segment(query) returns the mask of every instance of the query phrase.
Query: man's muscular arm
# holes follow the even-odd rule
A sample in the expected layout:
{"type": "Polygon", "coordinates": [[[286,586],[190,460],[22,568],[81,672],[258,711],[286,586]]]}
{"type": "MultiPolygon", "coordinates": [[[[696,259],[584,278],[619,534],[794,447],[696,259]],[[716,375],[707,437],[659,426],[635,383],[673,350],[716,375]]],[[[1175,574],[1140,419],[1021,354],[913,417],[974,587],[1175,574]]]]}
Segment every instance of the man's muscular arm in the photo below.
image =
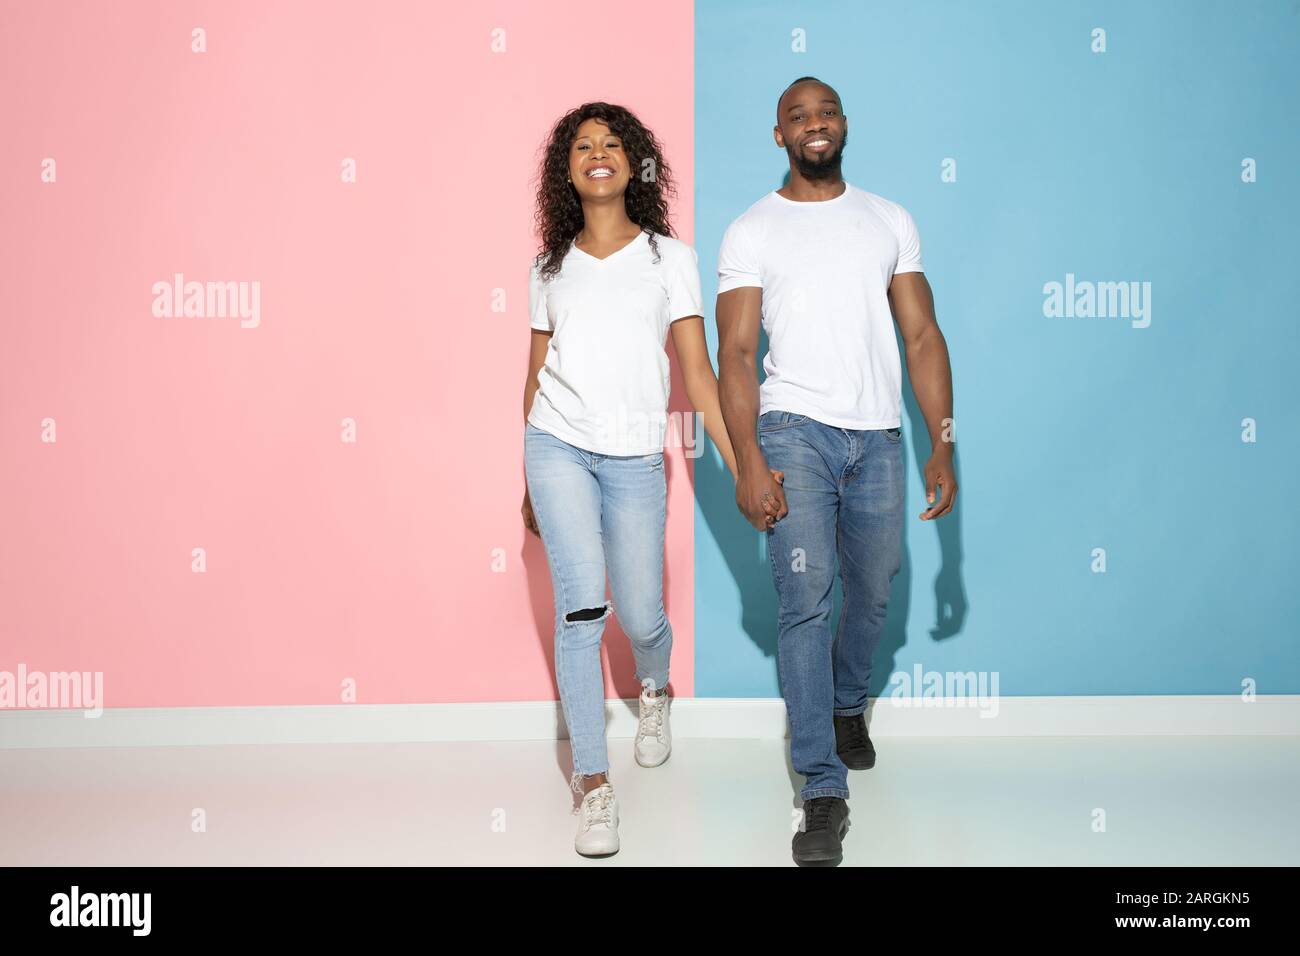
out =
{"type": "Polygon", "coordinates": [[[765,530],[788,513],[782,486],[769,468],[756,438],[756,426],[759,402],[756,362],[761,314],[761,289],[757,287],[741,287],[719,294],[717,301],[719,395],[723,418],[735,452],[738,472],[736,491],[737,505],[746,518],[756,529],[765,530]]]}
{"type": "Polygon", "coordinates": [[[922,520],[934,519],[951,511],[957,490],[953,461],[954,443],[944,437],[945,422],[951,422],[953,413],[952,379],[947,345],[936,321],[932,291],[923,272],[908,272],[894,275],[889,290],[890,302],[904,342],[908,371],[913,391],[924,417],[931,438],[932,453],[924,469],[927,499],[932,505],[920,515],[922,520]],[[942,486],[942,494],[936,501],[935,484],[942,486]]]}

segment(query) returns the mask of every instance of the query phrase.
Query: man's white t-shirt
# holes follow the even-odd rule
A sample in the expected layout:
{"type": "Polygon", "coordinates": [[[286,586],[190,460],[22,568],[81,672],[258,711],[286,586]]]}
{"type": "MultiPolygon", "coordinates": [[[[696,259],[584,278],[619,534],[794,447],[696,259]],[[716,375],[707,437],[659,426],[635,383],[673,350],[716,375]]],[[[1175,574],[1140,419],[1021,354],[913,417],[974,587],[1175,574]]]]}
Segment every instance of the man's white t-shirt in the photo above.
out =
{"type": "Polygon", "coordinates": [[[901,426],[901,365],[887,293],[893,274],[923,271],[919,236],[913,219],[904,207],[847,183],[843,194],[822,202],[797,202],[771,191],[737,218],[726,231],[719,256],[719,293],[746,286],[762,288],[762,319],[770,347],[763,361],[766,377],[760,388],[760,415],[774,409],[805,415],[829,425],[863,431],[901,426]]]}
{"type": "Polygon", "coordinates": [[[630,243],[602,260],[571,246],[557,275],[544,281],[536,261],[530,273],[529,304],[531,328],[552,332],[545,362],[538,375],[539,386],[526,421],[568,443],[600,455],[639,456],[663,452],[670,390],[670,364],[664,348],[670,324],[678,319],[702,314],[698,256],[692,247],[671,237],[656,234],[657,258],[644,231],[630,243]]]}

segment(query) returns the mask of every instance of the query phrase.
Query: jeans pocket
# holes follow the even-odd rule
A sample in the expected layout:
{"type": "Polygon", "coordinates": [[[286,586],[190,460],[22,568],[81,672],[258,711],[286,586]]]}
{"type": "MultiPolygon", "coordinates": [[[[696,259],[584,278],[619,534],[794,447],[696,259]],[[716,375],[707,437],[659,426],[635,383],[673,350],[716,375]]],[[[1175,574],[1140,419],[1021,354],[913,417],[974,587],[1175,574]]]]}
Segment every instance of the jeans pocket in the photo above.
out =
{"type": "Polygon", "coordinates": [[[901,442],[901,428],[888,428],[883,430],[885,436],[888,441],[895,443],[901,442]]]}
{"type": "Polygon", "coordinates": [[[800,425],[808,421],[808,416],[777,410],[773,410],[761,415],[758,420],[758,433],[763,434],[800,425]]]}

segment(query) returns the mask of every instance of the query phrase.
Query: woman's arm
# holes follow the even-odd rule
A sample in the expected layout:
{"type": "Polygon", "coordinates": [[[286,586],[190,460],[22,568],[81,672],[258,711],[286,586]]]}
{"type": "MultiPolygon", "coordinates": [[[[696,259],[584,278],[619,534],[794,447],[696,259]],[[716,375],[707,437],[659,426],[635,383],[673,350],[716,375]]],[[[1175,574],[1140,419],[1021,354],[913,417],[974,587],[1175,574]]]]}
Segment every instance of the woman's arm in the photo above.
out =
{"type": "Polygon", "coordinates": [[[535,394],[539,386],[538,375],[544,364],[551,338],[553,333],[531,329],[531,347],[528,373],[525,384],[523,409],[525,421],[530,413],[535,394]]]}
{"type": "MultiPolygon", "coordinates": [[[[523,406],[525,423],[531,410],[535,394],[539,386],[538,374],[544,364],[552,333],[533,329],[531,335],[529,370],[525,385],[523,406]]],[[[540,531],[533,512],[527,486],[525,486],[525,493],[521,511],[525,527],[530,532],[540,537],[540,531]]]]}
{"type": "Polygon", "coordinates": [[[702,316],[690,316],[676,321],[670,326],[677,356],[680,363],[689,401],[703,419],[705,429],[722,456],[734,480],[737,475],[735,455],[723,420],[719,401],[717,381],[708,352],[702,316]]]}

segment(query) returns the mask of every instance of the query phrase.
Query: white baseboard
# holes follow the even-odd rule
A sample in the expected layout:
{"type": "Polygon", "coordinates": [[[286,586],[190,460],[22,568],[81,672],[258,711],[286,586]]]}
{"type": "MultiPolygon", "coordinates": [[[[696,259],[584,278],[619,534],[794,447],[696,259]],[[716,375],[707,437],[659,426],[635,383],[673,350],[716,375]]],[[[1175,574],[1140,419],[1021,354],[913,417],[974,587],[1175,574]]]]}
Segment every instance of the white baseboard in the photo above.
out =
{"type": "MultiPolygon", "coordinates": [[[[566,736],[557,701],[488,703],[234,707],[112,708],[93,718],[78,710],[0,710],[0,749],[249,744],[526,740],[553,740],[566,736]]],[[[1248,703],[1236,695],[1196,696],[1153,696],[999,697],[973,707],[970,699],[941,698],[925,701],[883,698],[873,701],[869,727],[874,736],[987,736],[1300,735],[1300,695],[1261,696],[1248,703]]],[[[787,735],[784,703],[779,699],[686,698],[672,701],[672,726],[674,738],[742,738],[780,739],[787,735]]],[[[632,737],[636,728],[636,700],[607,702],[607,732],[610,737],[632,737]]]]}

